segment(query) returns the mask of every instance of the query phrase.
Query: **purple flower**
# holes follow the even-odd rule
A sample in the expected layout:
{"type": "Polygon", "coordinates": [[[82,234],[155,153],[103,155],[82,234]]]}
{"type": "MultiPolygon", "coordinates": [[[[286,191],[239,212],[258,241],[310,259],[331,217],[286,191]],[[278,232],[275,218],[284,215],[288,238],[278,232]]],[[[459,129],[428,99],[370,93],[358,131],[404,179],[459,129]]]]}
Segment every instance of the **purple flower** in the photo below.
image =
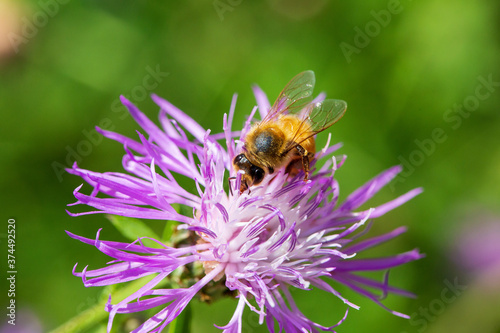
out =
{"type": "MultiPolygon", "coordinates": [[[[141,238],[131,244],[100,240],[99,232],[95,240],[67,233],[72,237],[97,248],[114,259],[104,268],[73,273],[81,277],[85,286],[104,286],[133,280],[150,275],[155,276],[141,288],[120,302],[113,303],[111,296],[106,309],[109,313],[108,332],[116,314],[141,311],[162,305],[162,309],[133,332],[160,332],[183,311],[192,298],[204,288],[218,286],[240,300],[228,325],[220,327],[225,332],[241,332],[244,307],[259,314],[261,324],[265,320],[270,331],[274,332],[275,323],[286,332],[304,332],[333,331],[335,326],[327,327],[313,322],[300,312],[288,290],[292,287],[307,290],[315,287],[333,294],[349,306],[358,309],[334,288],[335,283],[344,285],[380,304],[380,299],[388,293],[411,296],[408,292],[388,285],[387,275],[382,282],[357,274],[366,271],[382,271],[422,257],[417,250],[381,258],[357,259],[357,254],[406,232],[404,226],[380,236],[357,241],[369,228],[369,220],[382,216],[420,193],[422,189],[415,189],[385,204],[365,210],[355,211],[401,171],[401,167],[396,166],[380,174],[354,192],[342,203],[338,204],[339,186],[333,174],[346,160],[332,155],[341,145],[327,146],[319,151],[309,181],[303,182],[304,174],[291,179],[281,170],[266,176],[262,183],[240,194],[240,174],[232,184],[232,194],[226,190],[229,175],[235,175],[231,161],[242,149],[242,140],[248,132],[256,107],[240,132],[232,132],[231,127],[236,101],[235,94],[228,117],[224,114],[223,133],[212,134],[170,103],[156,96],[151,97],[160,107],[159,128],[123,96],[122,101],[145,133],[138,132],[138,141],[98,128],[104,136],[122,143],[125,149],[123,165],[128,174],[111,172],[101,173],[81,169],[76,164],[67,171],[81,177],[94,188],[90,195],[82,194],[79,186],[75,191],[76,203],[94,207],[96,211],[74,214],[105,213],[144,219],[173,220],[180,222],[179,229],[190,234],[189,238],[173,247],[155,240],[160,247],[147,247],[141,238]],[[154,288],[176,269],[187,266],[202,266],[201,272],[191,283],[179,288],[154,288]],[[177,182],[181,175],[191,179],[193,191],[188,191],[177,182]],[[179,214],[173,204],[190,208],[193,214],[179,214]],[[225,141],[226,150],[218,141],[225,141]]],[[[270,104],[262,90],[254,88],[261,117],[267,113],[270,104]]],[[[399,316],[408,317],[400,313],[388,310],[399,316]]]]}
{"type": "Polygon", "coordinates": [[[464,223],[458,231],[450,251],[451,260],[455,262],[469,273],[476,273],[481,274],[495,267],[500,268],[500,218],[490,213],[480,211],[464,215],[464,223]]]}

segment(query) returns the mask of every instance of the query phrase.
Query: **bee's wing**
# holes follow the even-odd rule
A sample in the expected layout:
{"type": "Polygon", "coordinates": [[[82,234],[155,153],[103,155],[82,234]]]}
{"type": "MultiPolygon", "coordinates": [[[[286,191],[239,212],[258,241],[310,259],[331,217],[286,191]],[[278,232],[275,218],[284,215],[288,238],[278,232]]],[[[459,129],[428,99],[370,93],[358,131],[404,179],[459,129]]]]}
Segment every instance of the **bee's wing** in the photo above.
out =
{"type": "Polygon", "coordinates": [[[276,121],[279,115],[284,113],[291,114],[299,113],[304,103],[300,103],[312,95],[315,83],[315,76],[313,71],[304,71],[295,76],[285,87],[281,92],[266,116],[261,122],[261,124],[271,121],[276,121]]]}
{"type": "Polygon", "coordinates": [[[306,112],[305,120],[309,121],[310,125],[310,130],[316,134],[324,130],[332,125],[342,118],[345,113],[347,107],[347,103],[344,100],[328,99],[322,102],[311,104],[312,108],[310,112],[306,112]]]}
{"type": "Polygon", "coordinates": [[[286,154],[291,150],[299,145],[306,140],[329,127],[338,121],[345,113],[348,104],[342,100],[328,99],[321,102],[308,104],[302,111],[302,122],[294,134],[292,140],[290,140],[285,151],[286,154]],[[302,137],[303,133],[308,133],[306,137],[302,137]]]}

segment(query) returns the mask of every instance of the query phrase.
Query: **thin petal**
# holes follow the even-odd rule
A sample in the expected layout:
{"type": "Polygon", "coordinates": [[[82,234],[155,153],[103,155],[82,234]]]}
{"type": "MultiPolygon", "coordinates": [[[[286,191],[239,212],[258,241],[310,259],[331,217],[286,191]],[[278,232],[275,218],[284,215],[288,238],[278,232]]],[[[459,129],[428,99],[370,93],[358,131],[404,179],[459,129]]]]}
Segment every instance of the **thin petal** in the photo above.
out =
{"type": "Polygon", "coordinates": [[[260,87],[256,85],[252,86],[253,91],[257,102],[258,108],[259,113],[262,120],[266,116],[269,111],[271,106],[266,94],[262,91],[260,87]]]}

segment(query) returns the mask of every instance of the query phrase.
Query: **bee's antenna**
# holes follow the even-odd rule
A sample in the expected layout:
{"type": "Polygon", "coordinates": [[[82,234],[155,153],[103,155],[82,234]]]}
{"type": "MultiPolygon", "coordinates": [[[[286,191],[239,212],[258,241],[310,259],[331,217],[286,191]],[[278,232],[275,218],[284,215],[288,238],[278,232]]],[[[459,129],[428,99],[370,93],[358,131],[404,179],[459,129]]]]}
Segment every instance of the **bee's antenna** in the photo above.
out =
{"type": "Polygon", "coordinates": [[[231,184],[231,180],[235,180],[237,178],[235,177],[229,177],[228,180],[229,190],[231,194],[231,196],[235,195],[233,193],[232,185],[231,184]]]}

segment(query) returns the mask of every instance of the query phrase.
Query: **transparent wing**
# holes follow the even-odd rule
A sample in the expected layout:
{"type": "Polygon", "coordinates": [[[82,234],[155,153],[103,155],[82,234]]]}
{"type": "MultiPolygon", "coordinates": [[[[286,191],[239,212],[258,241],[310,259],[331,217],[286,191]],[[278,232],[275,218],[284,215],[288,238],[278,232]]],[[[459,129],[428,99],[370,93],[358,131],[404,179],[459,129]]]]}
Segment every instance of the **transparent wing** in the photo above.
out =
{"type": "Polygon", "coordinates": [[[294,134],[293,139],[289,142],[285,151],[288,152],[306,140],[320,132],[328,128],[342,118],[345,113],[348,104],[342,100],[328,99],[321,102],[308,104],[302,111],[302,122],[294,134]]]}
{"type": "Polygon", "coordinates": [[[293,114],[301,111],[301,106],[305,105],[307,100],[312,94],[315,83],[315,76],[313,71],[304,71],[295,76],[285,87],[281,92],[268,113],[261,123],[263,123],[276,120],[280,114],[287,113],[293,114]]]}
{"type": "Polygon", "coordinates": [[[304,118],[309,122],[311,131],[315,132],[315,134],[324,130],[332,125],[342,118],[345,113],[347,107],[347,103],[344,100],[328,99],[320,103],[310,104],[313,106],[310,112],[306,113],[307,117],[308,118],[304,118]]]}

